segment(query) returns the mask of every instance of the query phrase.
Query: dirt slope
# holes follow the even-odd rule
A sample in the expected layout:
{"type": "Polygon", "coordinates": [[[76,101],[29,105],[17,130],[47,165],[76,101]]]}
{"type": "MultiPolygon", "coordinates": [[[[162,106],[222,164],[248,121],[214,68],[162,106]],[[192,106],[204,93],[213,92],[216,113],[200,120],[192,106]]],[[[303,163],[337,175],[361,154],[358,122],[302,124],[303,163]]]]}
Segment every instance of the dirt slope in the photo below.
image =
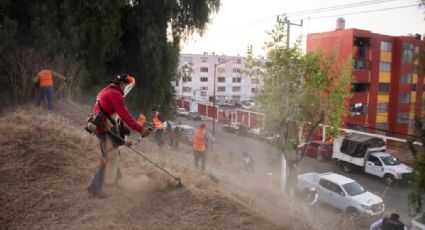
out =
{"type": "Polygon", "coordinates": [[[181,166],[167,165],[168,169],[182,176],[185,186],[177,189],[169,185],[168,178],[138,157],[124,150],[122,159],[123,173],[125,177],[120,188],[105,187],[108,198],[103,200],[89,199],[85,190],[95,171],[97,144],[95,137],[88,135],[78,126],[63,117],[40,110],[26,109],[19,110],[2,114],[0,118],[0,198],[0,229],[7,229],[291,229],[274,222],[247,207],[224,190],[205,174],[198,174],[181,166]]]}

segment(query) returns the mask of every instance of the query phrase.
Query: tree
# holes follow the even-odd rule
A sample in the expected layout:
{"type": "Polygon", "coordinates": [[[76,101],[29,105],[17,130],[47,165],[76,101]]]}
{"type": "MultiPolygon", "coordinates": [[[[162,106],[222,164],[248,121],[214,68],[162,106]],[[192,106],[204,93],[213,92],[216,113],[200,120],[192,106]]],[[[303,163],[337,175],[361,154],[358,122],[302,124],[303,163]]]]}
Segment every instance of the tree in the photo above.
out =
{"type": "MultiPolygon", "coordinates": [[[[202,34],[213,13],[218,11],[220,4],[220,0],[181,0],[177,1],[135,0],[128,1],[114,0],[73,1],[69,0],[59,1],[49,1],[29,0],[15,1],[5,0],[0,2],[0,64],[17,56],[16,50],[34,50],[46,56],[43,64],[50,68],[56,68],[52,63],[57,59],[63,59],[71,66],[78,66],[78,70],[74,79],[78,86],[86,92],[93,92],[105,83],[114,75],[118,73],[127,73],[136,77],[136,89],[129,97],[130,105],[139,110],[149,110],[155,105],[160,104],[164,114],[173,113],[171,108],[174,92],[170,82],[175,75],[179,56],[181,41],[194,32],[202,34]]],[[[8,92],[10,88],[4,78],[9,74],[7,69],[0,66],[0,94],[8,92]]],[[[7,63],[3,66],[13,67],[8,69],[17,69],[12,66],[16,63],[7,63]]],[[[40,67],[28,70],[35,75],[40,67]]]]}
{"type": "Polygon", "coordinates": [[[351,83],[352,64],[350,60],[340,66],[334,54],[326,55],[320,51],[313,52],[303,55],[300,49],[300,40],[292,47],[286,47],[286,18],[279,18],[275,27],[270,33],[271,42],[267,43],[268,54],[266,63],[255,61],[250,48],[248,54],[248,68],[256,68],[255,72],[262,76],[264,81],[264,91],[257,98],[260,108],[265,114],[265,127],[269,133],[278,134],[279,138],[276,145],[289,162],[289,166],[298,164],[305,154],[297,155],[295,148],[301,139],[297,136],[304,127],[308,127],[306,141],[308,142],[311,135],[320,123],[328,124],[336,129],[341,126],[345,108],[344,100],[349,96],[348,90],[351,83]]]}

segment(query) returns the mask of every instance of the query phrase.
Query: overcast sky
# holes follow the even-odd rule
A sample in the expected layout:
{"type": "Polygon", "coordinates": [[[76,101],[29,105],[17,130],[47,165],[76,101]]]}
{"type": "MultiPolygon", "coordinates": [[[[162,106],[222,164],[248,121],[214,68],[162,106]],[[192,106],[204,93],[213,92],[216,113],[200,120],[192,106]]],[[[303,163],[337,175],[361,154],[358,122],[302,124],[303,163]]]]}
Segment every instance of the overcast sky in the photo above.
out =
{"type": "Polygon", "coordinates": [[[302,27],[291,26],[291,43],[299,36],[305,38],[306,34],[335,30],[336,19],[341,16],[346,20],[345,27],[369,30],[375,33],[386,34],[390,35],[425,34],[425,9],[417,9],[418,0],[295,0],[221,0],[222,4],[219,12],[213,15],[212,20],[203,36],[194,35],[184,43],[182,52],[199,54],[205,52],[214,52],[218,54],[246,56],[247,46],[252,43],[255,55],[264,55],[263,47],[265,42],[269,37],[265,32],[272,29],[276,21],[276,16],[285,13],[295,15],[288,18],[294,23],[300,23],[300,19],[304,18],[302,27]],[[319,9],[337,6],[341,7],[348,4],[352,6],[341,9],[317,13],[319,9]],[[297,16],[293,13],[307,10],[316,10],[312,13],[305,12],[297,16]]]}

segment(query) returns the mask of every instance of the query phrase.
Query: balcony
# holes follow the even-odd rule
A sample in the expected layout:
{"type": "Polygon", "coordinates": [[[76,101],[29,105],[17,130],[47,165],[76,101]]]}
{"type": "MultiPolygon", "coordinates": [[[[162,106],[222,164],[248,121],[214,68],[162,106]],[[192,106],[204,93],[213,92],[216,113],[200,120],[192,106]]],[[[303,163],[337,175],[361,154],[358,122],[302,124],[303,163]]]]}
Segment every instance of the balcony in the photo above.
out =
{"type": "Polygon", "coordinates": [[[353,67],[354,71],[369,71],[370,69],[371,64],[371,60],[364,58],[354,58],[353,67]]]}

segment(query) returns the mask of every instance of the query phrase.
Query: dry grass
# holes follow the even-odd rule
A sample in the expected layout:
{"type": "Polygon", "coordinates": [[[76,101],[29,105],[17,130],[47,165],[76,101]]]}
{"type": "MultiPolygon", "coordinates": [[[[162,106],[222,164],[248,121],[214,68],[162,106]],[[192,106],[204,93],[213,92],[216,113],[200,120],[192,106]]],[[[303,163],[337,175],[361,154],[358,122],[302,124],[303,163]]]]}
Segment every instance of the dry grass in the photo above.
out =
{"type": "MultiPolygon", "coordinates": [[[[0,133],[4,134],[0,140],[0,188],[0,227],[7,229],[287,229],[247,208],[237,200],[225,193],[219,185],[211,181],[207,174],[199,174],[179,165],[173,166],[171,161],[162,163],[171,171],[182,176],[185,187],[175,188],[169,185],[169,178],[149,165],[136,155],[123,151],[122,169],[125,177],[148,175],[149,181],[142,183],[151,189],[128,191],[118,188],[105,187],[105,190],[109,197],[103,200],[89,199],[85,190],[95,171],[97,142],[95,138],[86,134],[79,128],[72,125],[67,119],[41,110],[20,109],[3,114],[0,119],[0,133]]],[[[138,180],[127,180],[136,184],[138,180]]]]}
{"type": "MultiPolygon", "coordinates": [[[[121,158],[121,169],[125,177],[119,188],[105,187],[108,199],[102,200],[88,199],[86,188],[95,171],[98,144],[96,138],[85,133],[81,127],[81,122],[91,109],[74,103],[66,103],[59,101],[56,107],[56,114],[25,108],[3,114],[0,119],[0,133],[5,134],[0,140],[0,206],[0,228],[13,229],[298,229],[362,229],[355,225],[359,220],[342,214],[319,211],[313,212],[300,200],[289,196],[266,183],[263,176],[241,172],[239,162],[230,163],[223,161],[221,167],[215,168],[209,165],[208,173],[203,173],[193,170],[193,157],[190,147],[182,145],[179,152],[167,150],[158,154],[156,145],[146,139],[135,147],[148,157],[182,179],[184,188],[171,187],[174,181],[128,149],[122,149],[121,158]]],[[[217,153],[223,159],[225,155],[217,153]]]]}

